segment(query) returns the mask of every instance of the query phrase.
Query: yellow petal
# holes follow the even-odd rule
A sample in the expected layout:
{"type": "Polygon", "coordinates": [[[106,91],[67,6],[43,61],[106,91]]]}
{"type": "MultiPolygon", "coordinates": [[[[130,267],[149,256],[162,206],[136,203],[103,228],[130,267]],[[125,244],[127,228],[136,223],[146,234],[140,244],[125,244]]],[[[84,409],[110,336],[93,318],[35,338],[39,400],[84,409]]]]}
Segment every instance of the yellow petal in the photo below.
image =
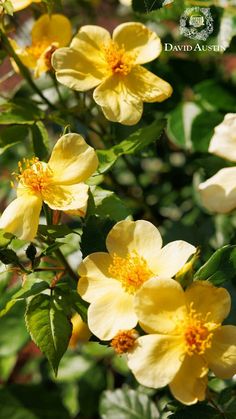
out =
{"type": "Polygon", "coordinates": [[[82,182],[88,179],[93,174],[97,167],[98,163],[98,159],[93,148],[89,146],[79,134],[71,133],[62,136],[57,142],[53,149],[51,157],[48,163],[54,174],[54,183],[57,183],[61,185],[68,185],[82,182]]]}
{"type": "Polygon", "coordinates": [[[32,241],[36,235],[38,227],[39,219],[40,214],[42,205],[42,200],[38,196],[30,194],[25,194],[20,196],[10,203],[3,213],[0,219],[0,227],[6,231],[15,235],[22,240],[32,241]]]}
{"type": "Polygon", "coordinates": [[[227,213],[231,211],[236,208],[236,168],[235,167],[231,168],[226,168],[222,169],[215,175],[199,185],[199,189],[201,198],[203,204],[209,211],[219,213],[227,213]]]}
{"type": "Polygon", "coordinates": [[[72,333],[69,344],[69,347],[75,349],[78,343],[80,343],[86,342],[90,339],[91,333],[86,323],[82,320],[81,316],[77,313],[72,317],[71,321],[73,329],[72,328],[72,333]]]}
{"type": "Polygon", "coordinates": [[[228,291],[224,288],[214,286],[210,283],[206,281],[195,281],[187,289],[185,293],[186,302],[189,307],[193,303],[193,308],[198,312],[196,313],[201,313],[204,319],[207,315],[207,321],[216,324],[221,324],[224,319],[228,316],[230,309],[231,303],[231,299],[228,291]]]}
{"type": "Polygon", "coordinates": [[[152,278],[146,282],[137,293],[135,299],[135,310],[141,326],[146,332],[150,333],[157,332],[163,334],[179,334],[178,327],[180,323],[185,321],[187,315],[187,311],[185,303],[184,292],[179,283],[171,279],[164,278],[152,278]]]}
{"type": "Polygon", "coordinates": [[[132,221],[128,220],[124,220],[119,222],[112,228],[107,237],[106,241],[106,245],[108,250],[110,254],[115,254],[121,257],[126,257],[128,253],[136,252],[147,261],[148,261],[151,256],[160,250],[162,243],[161,235],[158,230],[154,225],[149,222],[144,220],[132,221]]]}
{"type": "Polygon", "coordinates": [[[209,364],[210,369],[214,372],[216,376],[222,379],[227,379],[232,378],[233,375],[236,374],[236,326],[225,325],[221,327],[216,330],[213,337],[212,344],[211,348],[207,350],[206,354],[209,364]]]}
{"type": "Polygon", "coordinates": [[[112,259],[108,253],[97,252],[90,255],[86,257],[80,265],[78,272],[81,277],[78,283],[78,292],[82,297],[85,300],[89,302],[95,301],[102,296],[103,296],[115,289],[119,293],[122,288],[121,284],[118,280],[112,279],[109,272],[109,268],[112,262],[112,259]]]}
{"type": "Polygon", "coordinates": [[[126,79],[126,83],[130,90],[136,95],[144,102],[161,102],[169,98],[172,94],[173,90],[170,84],[162,79],[158,77],[143,67],[139,66],[135,66],[129,74],[126,79]]]}
{"type": "Polygon", "coordinates": [[[74,49],[70,48],[60,48],[53,53],[52,60],[52,65],[56,72],[56,77],[59,82],[74,90],[81,91],[86,91],[95,87],[104,79],[104,75],[100,68],[96,63],[92,61],[87,57],[83,55],[78,51],[74,49]]]}
{"type": "Polygon", "coordinates": [[[74,210],[79,211],[82,217],[86,214],[88,197],[88,192],[89,186],[83,183],[79,183],[74,185],[52,185],[47,193],[43,193],[43,200],[52,210],[69,211],[74,210]]]}
{"type": "MultiPolygon", "coordinates": [[[[10,42],[15,52],[18,56],[24,65],[29,68],[35,68],[37,61],[36,57],[33,55],[25,48],[20,47],[14,39],[9,39],[10,42]]],[[[15,71],[18,72],[19,72],[18,66],[16,64],[14,60],[15,59],[11,59],[12,64],[15,71]]]]}
{"type": "Polygon", "coordinates": [[[133,296],[120,289],[120,292],[115,288],[94,301],[90,306],[88,310],[88,324],[90,329],[99,339],[106,340],[110,340],[121,330],[126,330],[131,329],[137,325],[137,317],[134,310],[133,303],[133,296]]]}
{"type": "Polygon", "coordinates": [[[154,335],[149,335],[143,336],[137,339],[136,344],[132,352],[127,354],[128,360],[128,365],[138,382],[145,386],[156,388],[165,386],[171,382],[181,366],[183,357],[183,347],[181,338],[176,336],[160,335],[152,334],[154,335]]]}
{"type": "Polygon", "coordinates": [[[184,241],[179,240],[169,243],[163,247],[158,254],[156,254],[152,264],[152,268],[156,275],[163,277],[171,278],[182,268],[189,258],[192,255],[196,252],[196,248],[190,244],[184,241]]]}
{"type": "Polygon", "coordinates": [[[32,3],[34,2],[37,3],[42,1],[40,0],[33,0],[35,1],[29,0],[13,0],[12,2],[14,11],[18,11],[22,10],[27,7],[32,3]]]}
{"type": "Polygon", "coordinates": [[[227,114],[224,119],[222,123],[218,125],[215,129],[214,135],[211,140],[209,147],[209,152],[213,153],[219,156],[232,161],[236,162],[236,114],[227,114]]]}
{"type": "Polygon", "coordinates": [[[205,399],[205,396],[208,379],[207,375],[208,369],[203,359],[199,356],[194,355],[190,357],[186,356],[182,365],[180,369],[172,381],[169,386],[172,393],[177,400],[184,404],[189,405],[196,403],[205,399]]]}
{"type": "Polygon", "coordinates": [[[36,21],[33,27],[32,32],[32,44],[36,44],[41,42],[46,41],[50,44],[57,41],[59,47],[63,47],[68,45],[71,39],[72,35],[72,28],[69,20],[65,16],[58,14],[54,14],[49,16],[48,14],[44,14],[36,21]]]}
{"type": "Polygon", "coordinates": [[[93,96],[96,103],[102,107],[102,110],[106,118],[111,121],[121,123],[125,125],[133,125],[137,123],[140,119],[143,111],[143,105],[141,99],[138,98],[138,96],[133,94],[126,84],[126,78],[121,79],[118,75],[113,75],[100,84],[94,91],[93,96]]]}
{"type": "Polygon", "coordinates": [[[153,60],[158,57],[161,52],[162,48],[160,39],[155,32],[152,31],[142,24],[137,22],[128,22],[120,25],[114,30],[113,35],[113,40],[122,48],[129,52],[133,53],[135,58],[135,64],[141,64],[149,62],[153,60]]]}

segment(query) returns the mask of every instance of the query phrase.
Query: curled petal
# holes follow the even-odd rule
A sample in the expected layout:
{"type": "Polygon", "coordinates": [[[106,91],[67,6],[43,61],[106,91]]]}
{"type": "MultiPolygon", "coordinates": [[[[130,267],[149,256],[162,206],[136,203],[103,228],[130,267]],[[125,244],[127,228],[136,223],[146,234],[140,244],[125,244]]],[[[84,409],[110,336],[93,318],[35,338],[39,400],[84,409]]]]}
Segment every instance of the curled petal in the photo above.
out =
{"type": "Polygon", "coordinates": [[[213,153],[221,157],[228,159],[228,160],[236,162],[236,114],[227,114],[224,119],[222,123],[218,125],[215,129],[214,135],[211,140],[209,147],[209,152],[213,153]]]}
{"type": "Polygon", "coordinates": [[[113,35],[113,39],[120,47],[125,49],[125,51],[132,53],[135,59],[135,64],[141,64],[149,62],[153,60],[159,56],[161,52],[162,48],[160,39],[155,32],[152,31],[142,24],[137,22],[128,22],[120,25],[114,30],[113,35]]]}
{"type": "Polygon", "coordinates": [[[54,183],[61,185],[70,185],[82,182],[88,179],[93,174],[97,167],[98,163],[98,159],[93,148],[89,146],[79,134],[71,133],[62,136],[57,142],[52,152],[51,157],[48,163],[49,167],[52,169],[54,177],[54,183]]]}
{"type": "Polygon", "coordinates": [[[199,185],[199,190],[201,198],[203,204],[209,211],[219,213],[227,213],[231,211],[236,208],[236,168],[235,167],[231,168],[226,168],[222,169],[215,175],[199,185]]]}
{"type": "Polygon", "coordinates": [[[192,255],[196,252],[196,248],[192,245],[182,240],[178,240],[167,244],[167,245],[162,248],[156,257],[155,264],[155,274],[161,277],[165,277],[170,278],[172,277],[182,268],[189,258],[192,255]]]}
{"type": "Polygon", "coordinates": [[[89,187],[83,183],[79,183],[74,185],[53,185],[46,194],[43,194],[43,200],[51,209],[70,212],[77,211],[83,217],[86,213],[88,197],[88,191],[89,187]]]}
{"type": "Polygon", "coordinates": [[[60,14],[54,14],[50,16],[48,14],[44,14],[36,21],[33,27],[32,32],[32,44],[40,43],[45,39],[49,44],[57,42],[59,47],[63,47],[68,45],[71,39],[72,35],[72,28],[69,20],[64,16],[60,14]]]}
{"type": "Polygon", "coordinates": [[[13,2],[12,0],[13,9],[14,11],[18,11],[22,10],[27,7],[32,3],[37,3],[42,1],[40,0],[14,0],[13,2]]]}
{"type": "Polygon", "coordinates": [[[22,240],[32,241],[34,238],[36,236],[39,222],[39,218],[42,206],[42,201],[40,197],[36,195],[30,194],[25,194],[20,196],[10,203],[3,213],[0,219],[0,227],[6,231],[15,235],[22,240]]]}

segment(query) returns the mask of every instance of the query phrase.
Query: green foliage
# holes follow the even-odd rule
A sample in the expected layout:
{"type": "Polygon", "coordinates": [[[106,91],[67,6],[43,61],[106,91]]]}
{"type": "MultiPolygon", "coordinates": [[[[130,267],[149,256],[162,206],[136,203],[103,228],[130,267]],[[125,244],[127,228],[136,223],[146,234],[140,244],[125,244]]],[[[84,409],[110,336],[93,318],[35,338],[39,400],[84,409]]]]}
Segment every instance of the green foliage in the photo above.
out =
{"type": "Polygon", "coordinates": [[[41,121],[37,122],[31,126],[31,130],[33,146],[35,155],[36,156],[41,160],[44,160],[48,155],[48,146],[49,142],[48,135],[47,131],[44,125],[41,121]]]}
{"type": "Polygon", "coordinates": [[[43,118],[44,114],[33,102],[25,99],[15,99],[14,101],[6,103],[2,105],[1,104],[0,125],[24,124],[32,125],[36,123],[34,122],[43,118]]]}
{"type": "Polygon", "coordinates": [[[20,126],[13,126],[15,125],[7,127],[0,131],[0,156],[10,148],[20,143],[20,142],[24,142],[28,135],[28,127],[24,125],[20,126]]]}
{"type": "Polygon", "coordinates": [[[63,309],[59,301],[55,301],[54,297],[44,294],[40,294],[33,298],[28,304],[25,316],[26,324],[29,332],[32,338],[46,356],[55,372],[57,374],[59,363],[67,348],[71,334],[72,328],[71,324],[63,310],[63,309]]]}

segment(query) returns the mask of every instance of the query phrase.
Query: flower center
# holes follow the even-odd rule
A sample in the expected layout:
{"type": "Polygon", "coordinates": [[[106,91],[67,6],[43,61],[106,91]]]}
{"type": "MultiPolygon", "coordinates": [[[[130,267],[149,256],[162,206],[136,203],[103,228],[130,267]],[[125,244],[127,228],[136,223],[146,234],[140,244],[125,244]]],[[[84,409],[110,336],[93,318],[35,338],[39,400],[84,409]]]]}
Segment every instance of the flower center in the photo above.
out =
{"type": "Polygon", "coordinates": [[[37,60],[50,45],[50,43],[46,40],[41,40],[43,41],[33,43],[31,46],[26,47],[26,51],[37,60]]]}
{"type": "Polygon", "coordinates": [[[46,163],[40,161],[35,157],[31,159],[23,159],[23,161],[18,163],[18,168],[19,172],[18,174],[14,173],[13,174],[20,183],[20,188],[25,188],[29,189],[34,193],[38,194],[43,192],[47,192],[50,184],[52,180],[53,174],[51,170],[46,163]]]}
{"type": "Polygon", "coordinates": [[[109,273],[115,278],[121,281],[122,285],[128,293],[133,294],[141,287],[143,283],[153,276],[153,274],[147,265],[146,261],[135,252],[131,253],[133,254],[127,256],[126,258],[122,258],[114,254],[112,259],[113,259],[112,263],[109,268],[109,273]]]}
{"type": "Polygon", "coordinates": [[[130,54],[126,52],[124,48],[120,48],[114,41],[111,41],[109,45],[110,46],[105,46],[104,49],[105,58],[108,64],[109,68],[113,74],[119,74],[117,75],[127,76],[130,72],[133,66],[134,59],[133,58],[130,54]]]}
{"type": "Polygon", "coordinates": [[[116,353],[121,354],[125,353],[133,349],[135,342],[138,337],[138,333],[133,329],[129,330],[121,331],[112,339],[111,344],[112,348],[114,349],[116,353]]]}
{"type": "Polygon", "coordinates": [[[213,330],[217,328],[220,325],[215,325],[207,321],[210,313],[208,313],[203,319],[201,314],[196,312],[193,308],[193,303],[191,303],[190,308],[188,323],[184,333],[184,335],[186,346],[186,350],[189,355],[197,354],[199,355],[203,355],[207,349],[211,347],[213,334],[213,330]]]}

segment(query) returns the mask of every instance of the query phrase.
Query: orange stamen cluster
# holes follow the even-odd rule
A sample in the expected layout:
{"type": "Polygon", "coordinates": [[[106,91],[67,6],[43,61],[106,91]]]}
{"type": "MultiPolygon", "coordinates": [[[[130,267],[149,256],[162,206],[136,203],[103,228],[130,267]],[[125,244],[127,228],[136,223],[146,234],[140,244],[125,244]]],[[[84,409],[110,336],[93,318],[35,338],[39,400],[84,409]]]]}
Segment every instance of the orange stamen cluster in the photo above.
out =
{"type": "Polygon", "coordinates": [[[146,261],[135,252],[125,258],[120,257],[114,253],[112,260],[113,259],[112,263],[109,268],[109,272],[112,276],[112,277],[117,279],[121,281],[122,285],[128,293],[133,294],[142,286],[144,282],[151,278],[153,275],[147,265],[146,261]]]}
{"type": "Polygon", "coordinates": [[[133,329],[129,330],[121,331],[112,339],[111,343],[111,347],[115,350],[115,352],[121,355],[122,354],[128,352],[133,349],[134,346],[137,338],[138,338],[138,333],[133,329]]]}
{"type": "Polygon", "coordinates": [[[126,52],[124,48],[120,48],[114,41],[111,41],[109,45],[110,46],[105,46],[103,50],[104,50],[105,58],[108,64],[109,69],[111,70],[112,74],[122,75],[123,76],[127,76],[130,72],[132,68],[133,64],[133,58],[130,54],[126,52]]]}
{"type": "Polygon", "coordinates": [[[203,355],[207,349],[211,347],[213,334],[213,330],[219,326],[217,325],[213,325],[207,321],[210,313],[208,313],[206,317],[202,318],[201,314],[196,312],[193,308],[193,303],[191,303],[190,308],[187,327],[186,327],[184,335],[185,338],[186,348],[188,355],[198,354],[199,355],[203,355]]]}
{"type": "Polygon", "coordinates": [[[18,163],[18,167],[19,173],[13,173],[13,175],[20,183],[19,188],[26,188],[37,194],[41,194],[43,192],[47,192],[50,184],[52,180],[53,174],[47,164],[39,161],[38,158],[35,157],[31,159],[23,159],[23,161],[18,163]]]}
{"type": "Polygon", "coordinates": [[[34,42],[31,46],[27,46],[26,48],[26,52],[32,56],[33,58],[37,60],[50,45],[50,42],[46,40],[43,40],[39,42],[34,42]]]}

